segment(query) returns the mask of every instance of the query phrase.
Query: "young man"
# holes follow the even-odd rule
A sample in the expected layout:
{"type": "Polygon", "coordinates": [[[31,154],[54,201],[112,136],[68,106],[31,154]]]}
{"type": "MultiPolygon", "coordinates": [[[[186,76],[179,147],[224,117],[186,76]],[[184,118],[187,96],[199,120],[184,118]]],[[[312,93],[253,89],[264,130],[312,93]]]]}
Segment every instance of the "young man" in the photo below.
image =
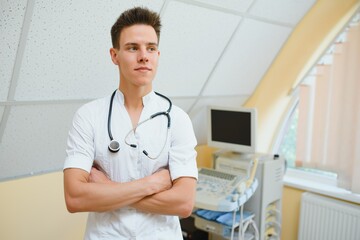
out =
{"type": "Polygon", "coordinates": [[[196,141],[190,119],[180,108],[171,105],[171,100],[154,92],[152,88],[152,82],[155,76],[160,54],[158,47],[161,26],[159,15],[145,8],[137,7],[123,12],[113,26],[111,31],[113,46],[109,51],[114,64],[118,66],[120,78],[119,88],[110,96],[90,102],[81,107],[74,116],[73,125],[69,132],[67,154],[64,166],[64,189],[67,208],[71,212],[90,212],[84,239],[162,239],[183,240],[178,217],[189,217],[193,208],[197,175],[196,158],[196,141]],[[97,168],[93,167],[96,162],[97,168]]]}

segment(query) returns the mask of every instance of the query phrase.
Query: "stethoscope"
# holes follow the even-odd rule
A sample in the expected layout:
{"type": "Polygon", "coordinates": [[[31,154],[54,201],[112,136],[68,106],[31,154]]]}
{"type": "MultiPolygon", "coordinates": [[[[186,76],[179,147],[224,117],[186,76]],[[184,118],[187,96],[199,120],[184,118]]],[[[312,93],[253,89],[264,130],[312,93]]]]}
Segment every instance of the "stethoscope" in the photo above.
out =
{"type": "MultiPolygon", "coordinates": [[[[129,146],[133,148],[137,148],[137,146],[138,145],[127,142],[127,139],[130,134],[137,128],[141,125],[150,120],[153,119],[158,116],[165,115],[167,118],[167,129],[166,138],[159,154],[154,157],[150,156],[146,150],[142,151],[144,155],[151,159],[156,159],[159,157],[163,150],[166,144],[171,123],[170,114],[169,114],[171,110],[172,106],[172,104],[171,100],[167,97],[159,93],[155,92],[155,94],[165,99],[169,102],[169,106],[167,110],[165,111],[158,112],[154,114],[152,114],[149,118],[142,121],[137,124],[137,126],[129,131],[125,138],[125,143],[129,146]]],[[[110,143],[108,147],[109,151],[115,153],[119,151],[120,149],[120,143],[116,140],[114,140],[112,135],[111,128],[111,122],[112,108],[114,97],[116,93],[117,90],[115,90],[112,95],[110,101],[108,116],[108,134],[110,139],[110,143]]]]}

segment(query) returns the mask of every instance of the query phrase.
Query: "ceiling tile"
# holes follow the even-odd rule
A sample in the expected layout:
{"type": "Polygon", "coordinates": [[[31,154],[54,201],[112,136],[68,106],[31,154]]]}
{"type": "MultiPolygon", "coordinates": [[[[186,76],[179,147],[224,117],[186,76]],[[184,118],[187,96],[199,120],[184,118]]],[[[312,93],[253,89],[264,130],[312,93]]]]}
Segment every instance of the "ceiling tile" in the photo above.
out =
{"type": "Polygon", "coordinates": [[[257,85],[278,53],[284,43],[291,32],[290,28],[280,26],[253,20],[249,19],[245,19],[233,39],[206,86],[203,93],[204,96],[239,95],[250,95],[254,90],[257,85]]]}
{"type": "Polygon", "coordinates": [[[226,9],[233,10],[240,12],[246,12],[250,6],[253,1],[254,0],[229,0],[225,1],[221,0],[196,0],[196,2],[200,2],[204,3],[208,5],[211,5],[226,9]]]}
{"type": "Polygon", "coordinates": [[[153,85],[157,91],[166,93],[170,96],[194,96],[198,95],[203,85],[217,61],[223,49],[226,45],[241,17],[232,14],[228,14],[209,9],[178,2],[170,2],[165,11],[163,18],[163,30],[160,42],[160,49],[161,53],[158,74],[153,85]]]}
{"type": "Polygon", "coordinates": [[[18,0],[14,1],[4,0],[0,0],[0,12],[1,10],[0,19],[0,74],[0,101],[6,101],[7,97],[15,61],[16,57],[17,50],[20,38],[22,25],[25,13],[26,6],[27,0],[18,0]]]}
{"type": "Polygon", "coordinates": [[[74,113],[80,104],[66,104],[62,105],[45,105],[35,106],[31,105],[17,106],[13,106],[11,109],[0,147],[0,173],[1,179],[13,178],[14,177],[28,175],[35,173],[47,172],[61,169],[65,158],[65,152],[67,135],[69,130],[74,113]]]}
{"type": "Polygon", "coordinates": [[[253,15],[272,20],[289,24],[296,25],[310,9],[317,0],[274,0],[268,1],[270,0],[257,0],[250,10],[250,14],[253,15]]]}
{"type": "Polygon", "coordinates": [[[148,6],[151,10],[159,11],[164,1],[120,1],[109,1],[105,4],[101,1],[92,1],[90,5],[87,1],[77,1],[67,0],[61,1],[54,0],[50,1],[36,1],[20,74],[15,96],[15,100],[77,99],[98,98],[118,87],[118,69],[111,61],[109,51],[111,44],[110,29],[121,12],[135,5],[148,6]]]}

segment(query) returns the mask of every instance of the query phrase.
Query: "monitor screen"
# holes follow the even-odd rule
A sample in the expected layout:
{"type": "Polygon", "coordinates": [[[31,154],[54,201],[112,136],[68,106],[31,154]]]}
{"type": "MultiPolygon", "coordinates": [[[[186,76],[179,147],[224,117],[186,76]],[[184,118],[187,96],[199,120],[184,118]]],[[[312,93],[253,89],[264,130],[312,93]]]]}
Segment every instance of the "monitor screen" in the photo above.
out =
{"type": "Polygon", "coordinates": [[[208,109],[208,145],[219,148],[227,149],[235,152],[244,153],[256,153],[256,124],[257,118],[256,113],[256,109],[252,108],[230,108],[210,106],[208,109]]]}

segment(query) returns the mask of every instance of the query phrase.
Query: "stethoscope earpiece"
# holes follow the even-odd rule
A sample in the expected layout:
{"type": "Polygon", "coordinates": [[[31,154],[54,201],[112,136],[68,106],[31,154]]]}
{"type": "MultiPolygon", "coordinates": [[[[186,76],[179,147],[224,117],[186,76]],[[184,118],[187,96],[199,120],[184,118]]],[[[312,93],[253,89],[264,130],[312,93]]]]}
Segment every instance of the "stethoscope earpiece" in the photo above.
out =
{"type": "Polygon", "coordinates": [[[119,151],[120,150],[120,146],[119,142],[115,140],[111,140],[111,141],[108,147],[109,150],[114,153],[119,151]]]}

